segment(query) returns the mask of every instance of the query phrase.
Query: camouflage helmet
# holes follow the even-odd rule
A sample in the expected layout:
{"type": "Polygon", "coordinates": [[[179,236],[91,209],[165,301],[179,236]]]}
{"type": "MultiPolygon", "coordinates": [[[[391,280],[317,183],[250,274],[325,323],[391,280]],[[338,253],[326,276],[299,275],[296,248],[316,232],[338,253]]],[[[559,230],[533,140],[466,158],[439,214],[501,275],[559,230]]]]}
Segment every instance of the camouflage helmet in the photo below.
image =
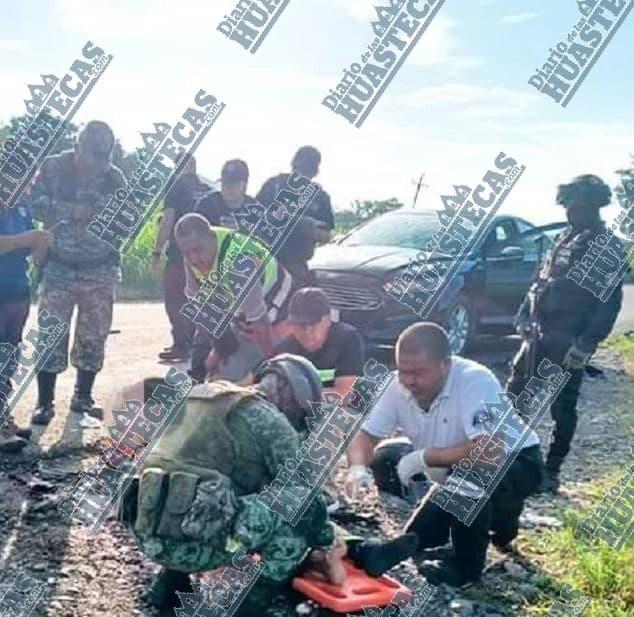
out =
{"type": "Polygon", "coordinates": [[[277,383],[279,387],[285,387],[292,400],[284,402],[284,407],[299,409],[306,413],[310,413],[310,402],[317,402],[321,400],[322,392],[321,380],[318,372],[314,365],[304,357],[292,354],[283,353],[261,363],[254,372],[254,383],[264,382],[267,375],[272,375],[282,380],[282,384],[277,383]]]}
{"type": "Polygon", "coordinates": [[[610,187],[601,179],[597,175],[586,174],[575,177],[570,183],[559,185],[557,193],[556,202],[564,207],[579,207],[600,208],[609,204],[611,199],[612,193],[610,187]]]}

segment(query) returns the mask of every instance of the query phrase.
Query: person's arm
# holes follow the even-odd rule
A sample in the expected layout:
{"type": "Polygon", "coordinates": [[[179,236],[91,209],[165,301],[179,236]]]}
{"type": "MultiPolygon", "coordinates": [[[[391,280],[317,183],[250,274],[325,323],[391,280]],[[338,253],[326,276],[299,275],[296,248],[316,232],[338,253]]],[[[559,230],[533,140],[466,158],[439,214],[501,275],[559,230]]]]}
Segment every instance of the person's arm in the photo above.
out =
{"type": "Polygon", "coordinates": [[[273,354],[274,350],[272,340],[271,326],[270,321],[267,315],[249,324],[253,341],[257,344],[266,358],[270,358],[273,354]]]}
{"type": "Polygon", "coordinates": [[[14,235],[0,236],[0,254],[4,254],[19,250],[28,249],[32,251],[37,251],[51,246],[53,239],[53,234],[47,230],[39,230],[35,229],[14,235]]]}
{"type": "Polygon", "coordinates": [[[579,347],[587,351],[594,351],[601,341],[603,341],[610,334],[621,308],[623,298],[622,285],[621,281],[610,295],[606,302],[597,301],[592,318],[585,329],[578,338],[579,347]]]}
{"type": "Polygon", "coordinates": [[[451,447],[429,447],[424,449],[424,461],[427,467],[449,467],[460,462],[464,458],[468,456],[471,451],[477,446],[479,441],[486,436],[481,436],[466,441],[451,447]]]}
{"type": "Polygon", "coordinates": [[[54,158],[45,160],[40,170],[36,175],[31,189],[27,199],[34,218],[42,222],[46,227],[50,227],[61,219],[70,218],[71,209],[69,204],[56,201],[52,185],[51,178],[58,172],[57,167],[58,159],[54,158]]]}
{"type": "Polygon", "coordinates": [[[355,465],[369,466],[372,460],[374,449],[379,442],[379,438],[372,436],[361,428],[353,439],[349,447],[347,454],[348,462],[350,466],[355,465]]]}
{"type": "Polygon", "coordinates": [[[175,215],[175,210],[172,208],[166,208],[161,219],[155,242],[154,248],[152,253],[151,266],[156,273],[159,270],[161,257],[162,252],[170,237],[174,225],[175,215]]]}
{"type": "MultiPolygon", "coordinates": [[[[335,378],[333,387],[323,389],[325,393],[331,392],[335,392],[345,397],[352,388],[355,381],[359,376],[363,374],[363,369],[365,358],[363,342],[361,337],[356,330],[348,331],[344,330],[346,336],[339,342],[341,351],[338,356],[335,368],[335,378]]],[[[336,327],[334,324],[330,327],[336,327]]]]}

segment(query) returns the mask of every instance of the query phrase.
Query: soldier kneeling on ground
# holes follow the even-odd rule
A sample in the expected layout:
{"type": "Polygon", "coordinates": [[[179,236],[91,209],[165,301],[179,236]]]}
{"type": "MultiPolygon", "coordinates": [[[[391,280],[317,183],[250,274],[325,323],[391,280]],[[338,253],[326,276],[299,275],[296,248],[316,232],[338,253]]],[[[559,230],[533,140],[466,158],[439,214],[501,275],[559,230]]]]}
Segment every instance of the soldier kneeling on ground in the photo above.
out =
{"type": "MultiPolygon", "coordinates": [[[[272,481],[285,460],[293,458],[300,446],[300,439],[292,424],[303,423],[310,410],[309,401],[321,401],[321,384],[316,369],[305,359],[287,354],[270,360],[255,376],[256,386],[241,387],[224,380],[195,386],[184,405],[149,454],[138,478],[134,480],[122,501],[119,516],[129,526],[143,553],[163,566],[150,591],[150,602],[160,606],[175,605],[175,592],[190,590],[189,573],[213,571],[230,565],[235,552],[257,553],[262,561],[262,571],[243,604],[240,614],[262,613],[263,602],[271,599],[298,570],[312,549],[319,550],[308,559],[312,567],[320,567],[325,578],[339,584],[345,576],[341,563],[344,553],[371,575],[378,576],[412,554],[415,544],[412,533],[387,542],[346,538],[329,522],[323,497],[318,493],[296,525],[292,526],[258,499],[258,494],[272,481]]],[[[160,380],[149,379],[144,381],[145,399],[160,380]]]]}

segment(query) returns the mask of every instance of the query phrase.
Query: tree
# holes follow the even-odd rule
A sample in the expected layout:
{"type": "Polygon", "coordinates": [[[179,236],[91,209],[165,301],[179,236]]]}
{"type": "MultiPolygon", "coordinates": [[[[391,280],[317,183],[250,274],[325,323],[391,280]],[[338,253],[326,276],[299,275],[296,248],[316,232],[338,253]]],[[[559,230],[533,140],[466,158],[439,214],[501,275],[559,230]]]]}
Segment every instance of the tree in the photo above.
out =
{"type": "Polygon", "coordinates": [[[335,212],[335,229],[336,233],[345,233],[357,226],[377,216],[398,208],[404,205],[395,198],[391,198],[386,200],[367,200],[363,201],[355,200],[351,205],[351,209],[335,212]]]}
{"type": "MultiPolygon", "coordinates": [[[[70,122],[68,126],[61,135],[48,153],[50,155],[57,154],[73,147],[79,128],[70,122]]],[[[31,116],[24,114],[23,115],[11,118],[8,124],[0,127],[0,143],[11,136],[17,133],[20,127],[25,123],[31,122],[31,116]]]]}

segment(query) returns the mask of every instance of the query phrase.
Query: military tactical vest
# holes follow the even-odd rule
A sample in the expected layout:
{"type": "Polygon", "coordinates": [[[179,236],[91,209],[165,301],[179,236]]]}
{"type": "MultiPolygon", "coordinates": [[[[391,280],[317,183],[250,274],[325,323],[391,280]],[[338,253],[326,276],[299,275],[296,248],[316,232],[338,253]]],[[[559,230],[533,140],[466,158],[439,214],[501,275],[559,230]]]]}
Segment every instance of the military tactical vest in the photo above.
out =
{"type": "Polygon", "coordinates": [[[216,470],[227,476],[231,477],[236,460],[236,447],[233,437],[226,424],[226,419],[231,412],[242,403],[261,398],[251,390],[226,381],[218,381],[195,386],[188,399],[152,450],[146,460],[144,468],[158,467],[167,472],[181,471],[197,474],[203,479],[209,478],[211,471],[216,470]]]}

